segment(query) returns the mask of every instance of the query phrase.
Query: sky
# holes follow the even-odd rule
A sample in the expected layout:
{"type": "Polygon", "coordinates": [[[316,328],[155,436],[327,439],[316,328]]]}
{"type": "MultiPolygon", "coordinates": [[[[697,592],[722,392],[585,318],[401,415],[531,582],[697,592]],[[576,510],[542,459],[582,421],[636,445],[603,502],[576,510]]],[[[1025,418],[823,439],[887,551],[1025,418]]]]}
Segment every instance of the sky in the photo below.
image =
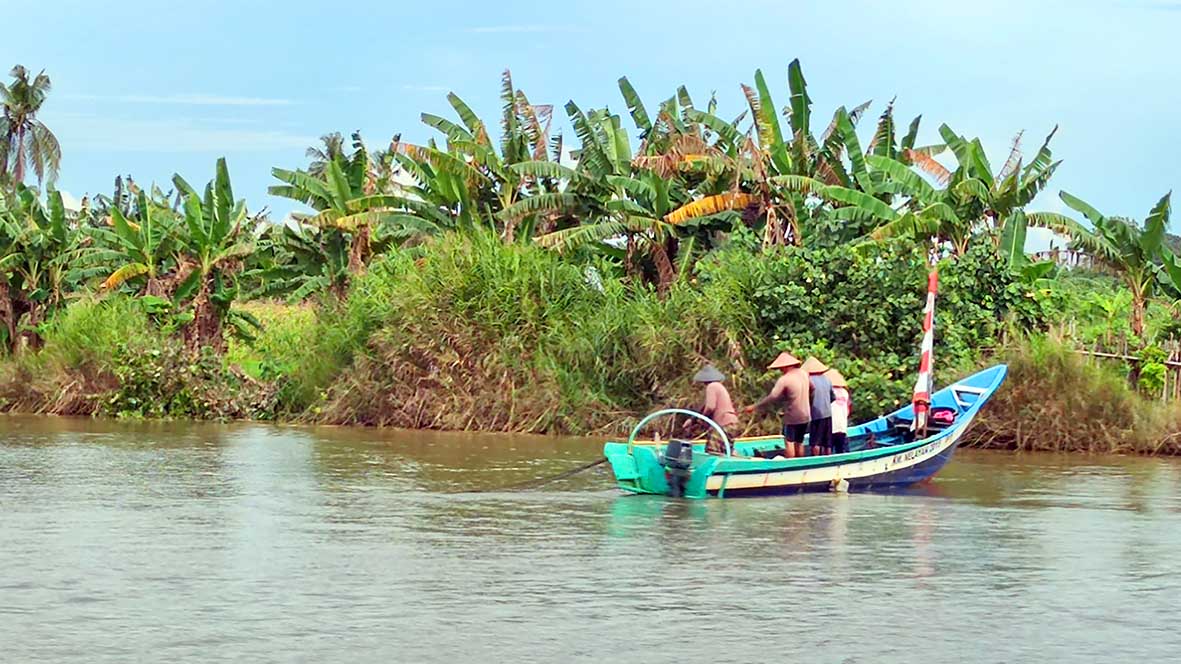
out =
{"type": "Polygon", "coordinates": [[[788,103],[787,64],[800,58],[817,118],[827,122],[836,106],[875,101],[860,129],[870,135],[876,116],[893,97],[900,124],[922,113],[921,143],[936,142],[939,123],[982,140],[998,168],[1019,130],[1029,157],[1056,124],[1053,154],[1064,161],[1049,188],[1029,209],[1064,211],[1056,192],[1069,190],[1107,214],[1140,218],[1181,179],[1176,160],[1181,141],[1181,124],[1174,120],[1181,103],[1181,0],[874,1],[794,2],[788,0],[532,2],[353,2],[219,0],[21,1],[0,0],[0,14],[27,26],[8,30],[0,44],[0,68],[19,63],[50,74],[54,89],[40,116],[61,141],[63,157],[58,187],[74,196],[111,191],[116,174],[167,186],[174,171],[195,184],[211,179],[216,158],[227,157],[237,196],[281,219],[294,204],[267,195],[271,167],[303,167],[305,149],[326,132],[360,130],[371,146],[382,147],[397,131],[414,143],[435,135],[418,118],[423,111],[451,117],[445,94],[453,90],[491,124],[499,115],[499,77],[506,68],[534,104],[554,104],[558,113],[569,98],[584,108],[608,106],[628,119],[616,80],[627,75],[651,110],[683,83],[700,105],[715,91],[722,116],[731,117],[743,109],[741,87],[761,67],[779,107],[788,103]]]}

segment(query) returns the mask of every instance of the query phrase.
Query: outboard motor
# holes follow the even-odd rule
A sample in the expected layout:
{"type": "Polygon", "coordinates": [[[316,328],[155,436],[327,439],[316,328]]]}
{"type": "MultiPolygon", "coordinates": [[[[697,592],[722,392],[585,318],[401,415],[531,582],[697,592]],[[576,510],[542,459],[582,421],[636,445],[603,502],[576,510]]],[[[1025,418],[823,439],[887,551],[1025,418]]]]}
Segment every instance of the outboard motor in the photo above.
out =
{"type": "Polygon", "coordinates": [[[669,488],[669,495],[673,497],[684,497],[685,488],[691,475],[691,470],[693,451],[691,442],[673,439],[669,441],[664,451],[663,464],[666,469],[666,477],[669,488]]]}

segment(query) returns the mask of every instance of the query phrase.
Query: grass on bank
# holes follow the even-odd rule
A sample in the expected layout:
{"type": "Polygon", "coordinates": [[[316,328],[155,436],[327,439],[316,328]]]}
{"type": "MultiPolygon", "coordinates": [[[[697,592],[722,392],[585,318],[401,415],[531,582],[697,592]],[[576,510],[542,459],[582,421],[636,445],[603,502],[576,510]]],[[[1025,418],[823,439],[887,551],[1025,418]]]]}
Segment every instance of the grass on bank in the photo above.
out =
{"type": "Polygon", "coordinates": [[[1131,388],[1118,365],[1092,360],[1049,338],[1035,337],[1022,340],[1004,351],[1001,357],[1009,366],[1009,374],[1004,385],[983,410],[970,431],[967,444],[977,447],[1066,452],[1108,453],[1181,454],[1181,409],[1177,404],[1144,398],[1131,388]]]}

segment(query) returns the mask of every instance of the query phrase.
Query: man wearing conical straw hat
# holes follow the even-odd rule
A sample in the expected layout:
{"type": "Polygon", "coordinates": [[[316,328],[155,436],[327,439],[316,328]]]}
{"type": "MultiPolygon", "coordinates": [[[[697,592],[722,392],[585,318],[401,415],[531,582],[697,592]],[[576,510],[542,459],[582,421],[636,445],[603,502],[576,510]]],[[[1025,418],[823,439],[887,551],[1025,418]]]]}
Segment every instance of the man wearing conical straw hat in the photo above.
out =
{"type": "MultiPolygon", "coordinates": [[[[693,382],[705,384],[704,404],[700,412],[718,424],[726,432],[728,437],[733,438],[732,433],[733,428],[739,421],[730,395],[723,383],[725,377],[713,364],[708,364],[694,375],[693,382]]],[[[706,446],[707,451],[714,454],[725,454],[722,440],[718,440],[711,428],[708,434],[706,446]]]]}
{"type": "Polygon", "coordinates": [[[832,403],[832,445],[834,453],[840,454],[848,451],[847,433],[849,417],[851,410],[851,396],[846,380],[842,374],[835,368],[831,368],[823,375],[828,378],[833,388],[834,399],[832,403]]]}
{"type": "Polygon", "coordinates": [[[789,458],[806,455],[803,444],[810,420],[809,383],[808,374],[802,370],[800,361],[789,353],[783,351],[767,368],[771,370],[778,369],[781,373],[769,394],[754,405],[746,407],[746,412],[751,413],[776,404],[782,404],[783,412],[782,418],[785,447],[784,455],[789,458]]]}
{"type": "Polygon", "coordinates": [[[803,364],[802,369],[809,374],[810,392],[810,420],[808,436],[811,455],[822,455],[831,454],[832,428],[832,403],[835,398],[832,384],[825,374],[829,369],[825,364],[815,357],[809,357],[803,364]]]}

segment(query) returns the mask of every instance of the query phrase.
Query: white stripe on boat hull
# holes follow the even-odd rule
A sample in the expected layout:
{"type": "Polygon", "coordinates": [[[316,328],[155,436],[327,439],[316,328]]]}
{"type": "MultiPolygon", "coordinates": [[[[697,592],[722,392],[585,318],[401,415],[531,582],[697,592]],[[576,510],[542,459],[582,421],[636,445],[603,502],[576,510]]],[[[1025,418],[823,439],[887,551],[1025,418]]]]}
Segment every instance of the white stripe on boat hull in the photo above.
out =
{"type": "Polygon", "coordinates": [[[778,487],[812,485],[820,483],[830,483],[841,479],[852,480],[882,475],[916,466],[937,456],[953,446],[970,424],[970,420],[945,437],[920,447],[897,454],[859,462],[804,469],[796,469],[746,474],[714,474],[707,479],[706,491],[716,492],[724,487],[727,492],[736,489],[753,489],[778,487]]]}

